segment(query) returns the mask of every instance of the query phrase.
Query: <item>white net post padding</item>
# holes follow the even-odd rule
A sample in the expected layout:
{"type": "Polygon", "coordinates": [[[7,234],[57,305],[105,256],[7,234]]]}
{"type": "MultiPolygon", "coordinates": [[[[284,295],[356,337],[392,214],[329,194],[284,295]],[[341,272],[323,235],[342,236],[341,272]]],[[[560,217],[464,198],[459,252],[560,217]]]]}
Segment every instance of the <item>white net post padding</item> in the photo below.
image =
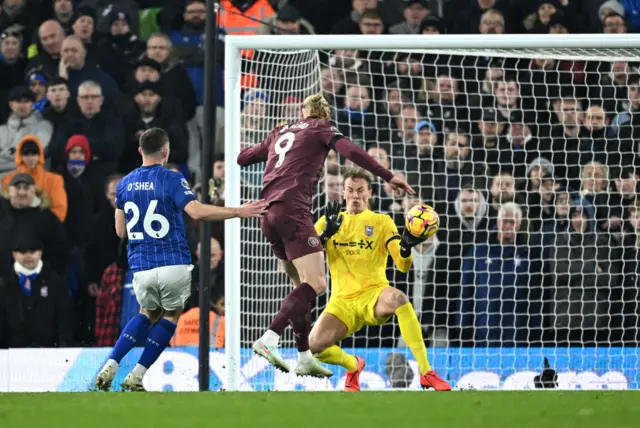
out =
{"type": "MultiPolygon", "coordinates": [[[[241,170],[234,161],[242,147],[260,143],[277,124],[298,119],[303,98],[321,90],[332,106],[333,119],[341,131],[395,173],[402,174],[419,193],[419,199],[434,206],[441,216],[441,229],[430,248],[415,247],[413,268],[405,275],[390,267],[387,275],[392,285],[406,292],[419,316],[434,369],[457,386],[514,388],[533,387],[533,371],[541,370],[543,356],[578,373],[596,373],[593,378],[576,374],[578,380],[562,375],[561,384],[565,387],[602,385],[612,379],[610,387],[640,387],[636,378],[615,376],[638,364],[638,245],[635,237],[640,235],[640,212],[636,208],[636,158],[639,152],[634,116],[640,113],[640,36],[567,35],[537,36],[312,36],[227,37],[226,42],[226,140],[228,204],[234,206],[259,195],[264,164],[241,170]],[[255,49],[250,57],[239,55],[242,48],[255,49]]],[[[264,332],[291,286],[261,233],[258,221],[227,222],[226,229],[227,389],[292,389],[296,383],[319,388],[342,388],[341,382],[311,383],[267,373],[261,360],[250,360],[249,347],[264,332]]],[[[370,388],[417,387],[416,365],[406,348],[394,317],[384,326],[366,328],[341,344],[364,355],[371,372],[370,388]]],[[[314,216],[318,219],[327,201],[341,198],[340,168],[350,163],[331,153],[314,202],[314,216]]],[[[391,215],[400,227],[406,209],[419,200],[395,196],[382,181],[374,183],[373,209],[391,215]]],[[[280,346],[295,347],[288,331],[280,346]]],[[[326,297],[319,299],[314,320],[326,303],[326,297]]],[[[295,366],[295,350],[284,354],[295,366]]]]}

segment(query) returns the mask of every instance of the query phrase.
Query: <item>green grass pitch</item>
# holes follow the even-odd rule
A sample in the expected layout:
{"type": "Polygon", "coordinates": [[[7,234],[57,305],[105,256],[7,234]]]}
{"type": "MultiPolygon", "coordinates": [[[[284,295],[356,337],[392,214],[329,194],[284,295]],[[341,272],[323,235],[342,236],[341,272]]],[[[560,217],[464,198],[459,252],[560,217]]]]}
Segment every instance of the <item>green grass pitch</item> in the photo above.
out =
{"type": "Polygon", "coordinates": [[[636,428],[640,426],[640,392],[626,391],[592,392],[581,391],[563,392],[557,391],[495,392],[466,391],[449,393],[417,392],[366,392],[349,394],[336,392],[222,393],[74,393],[0,394],[0,428],[189,428],[194,427],[337,428],[381,427],[394,428],[414,427],[427,428],[592,428],[636,428]]]}

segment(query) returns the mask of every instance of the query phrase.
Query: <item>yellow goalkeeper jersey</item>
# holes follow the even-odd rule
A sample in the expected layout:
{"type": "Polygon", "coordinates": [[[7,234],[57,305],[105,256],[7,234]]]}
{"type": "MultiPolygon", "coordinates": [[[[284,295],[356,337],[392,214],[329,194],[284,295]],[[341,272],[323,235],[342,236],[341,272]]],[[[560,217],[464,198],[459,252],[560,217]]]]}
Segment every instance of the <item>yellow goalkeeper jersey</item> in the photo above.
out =
{"type": "MultiPolygon", "coordinates": [[[[386,265],[390,253],[397,268],[403,272],[407,272],[411,266],[412,260],[411,256],[404,258],[400,256],[400,246],[401,238],[395,224],[390,216],[366,210],[361,213],[353,215],[343,212],[344,219],[340,228],[336,234],[328,240],[325,246],[331,278],[331,298],[344,298],[356,296],[368,289],[375,287],[389,286],[386,274],[386,265]]],[[[315,227],[319,235],[323,232],[326,222],[324,216],[317,221],[315,227]]]]}

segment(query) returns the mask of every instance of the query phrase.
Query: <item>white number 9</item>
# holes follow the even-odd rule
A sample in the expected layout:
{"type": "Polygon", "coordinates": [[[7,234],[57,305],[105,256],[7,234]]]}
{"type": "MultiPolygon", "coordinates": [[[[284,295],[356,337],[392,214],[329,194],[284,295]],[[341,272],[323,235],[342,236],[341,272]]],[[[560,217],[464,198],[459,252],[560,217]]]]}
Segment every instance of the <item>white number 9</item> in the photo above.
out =
{"type": "Polygon", "coordinates": [[[295,138],[295,134],[292,132],[288,132],[283,135],[275,142],[274,147],[275,152],[279,157],[277,162],[275,166],[277,168],[281,167],[285,159],[286,154],[291,148],[294,142],[295,138]]]}

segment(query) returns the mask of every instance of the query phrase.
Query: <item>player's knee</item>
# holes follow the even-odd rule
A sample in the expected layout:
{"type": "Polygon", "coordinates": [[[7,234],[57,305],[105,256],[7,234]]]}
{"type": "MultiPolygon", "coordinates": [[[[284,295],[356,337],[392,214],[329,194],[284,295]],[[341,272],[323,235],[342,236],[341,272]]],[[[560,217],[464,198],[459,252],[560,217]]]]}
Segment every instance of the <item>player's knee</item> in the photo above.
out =
{"type": "Polygon", "coordinates": [[[312,354],[314,355],[318,354],[323,351],[330,346],[325,342],[327,341],[322,339],[322,334],[312,330],[309,336],[309,347],[312,354]]]}
{"type": "Polygon", "coordinates": [[[159,308],[151,310],[145,309],[141,309],[140,312],[148,317],[152,324],[154,324],[158,322],[162,316],[163,312],[163,310],[159,308]]]}
{"type": "Polygon", "coordinates": [[[402,306],[407,305],[405,304],[410,303],[409,299],[405,293],[399,290],[395,290],[391,297],[390,305],[393,307],[394,311],[402,306]]]}
{"type": "Polygon", "coordinates": [[[164,317],[175,324],[177,324],[178,320],[181,315],[184,309],[180,308],[175,310],[165,311],[164,313],[164,317]]]}
{"type": "Polygon", "coordinates": [[[318,276],[320,277],[310,278],[306,281],[316,292],[319,295],[325,292],[327,287],[326,278],[323,276],[318,276]]]}

